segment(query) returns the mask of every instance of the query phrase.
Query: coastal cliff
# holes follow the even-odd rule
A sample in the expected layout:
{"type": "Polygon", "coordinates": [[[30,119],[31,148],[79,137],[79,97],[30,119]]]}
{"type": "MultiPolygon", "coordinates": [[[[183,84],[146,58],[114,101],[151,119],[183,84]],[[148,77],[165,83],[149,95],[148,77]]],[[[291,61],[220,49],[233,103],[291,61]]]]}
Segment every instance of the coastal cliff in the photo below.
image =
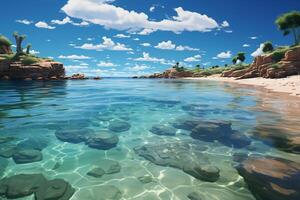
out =
{"type": "Polygon", "coordinates": [[[268,54],[257,56],[254,60],[250,67],[245,69],[239,70],[232,70],[224,71],[221,76],[224,77],[236,77],[240,79],[249,78],[261,77],[266,78],[283,78],[292,75],[296,75],[300,73],[300,46],[288,49],[280,49],[268,54]]]}

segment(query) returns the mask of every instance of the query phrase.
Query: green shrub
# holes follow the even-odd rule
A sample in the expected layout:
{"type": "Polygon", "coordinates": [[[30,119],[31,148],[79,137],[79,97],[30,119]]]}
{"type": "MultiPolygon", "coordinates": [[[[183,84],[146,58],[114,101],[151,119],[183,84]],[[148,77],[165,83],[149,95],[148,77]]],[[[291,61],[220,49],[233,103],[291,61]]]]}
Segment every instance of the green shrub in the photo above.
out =
{"type": "Polygon", "coordinates": [[[269,66],[274,69],[278,69],[282,66],[280,64],[276,63],[273,64],[269,66]]]}
{"type": "Polygon", "coordinates": [[[284,48],[285,49],[281,48],[283,49],[279,49],[275,50],[272,54],[272,57],[273,61],[278,62],[282,59],[284,58],[285,54],[286,53],[288,49],[284,48]]]}
{"type": "Polygon", "coordinates": [[[0,45],[11,46],[12,44],[10,40],[4,36],[0,35],[0,45]]]}
{"type": "Polygon", "coordinates": [[[31,56],[23,56],[21,59],[22,64],[26,65],[30,65],[36,63],[40,61],[38,58],[31,56]]]}
{"type": "Polygon", "coordinates": [[[263,50],[264,53],[270,52],[274,50],[272,43],[269,41],[268,41],[264,43],[263,50]]]}

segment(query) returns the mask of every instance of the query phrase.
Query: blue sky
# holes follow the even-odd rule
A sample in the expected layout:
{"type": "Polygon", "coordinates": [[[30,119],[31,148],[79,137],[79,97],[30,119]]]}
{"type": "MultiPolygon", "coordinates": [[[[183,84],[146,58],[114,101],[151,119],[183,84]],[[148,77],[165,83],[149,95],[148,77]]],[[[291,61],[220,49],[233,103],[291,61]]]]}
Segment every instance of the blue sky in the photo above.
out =
{"type": "Polygon", "coordinates": [[[14,31],[27,35],[24,45],[31,43],[35,52],[42,57],[52,57],[56,60],[64,63],[68,74],[80,72],[90,75],[111,76],[127,76],[148,74],[165,70],[177,61],[188,67],[192,67],[198,64],[202,66],[222,65],[231,63],[231,58],[239,51],[246,52],[246,62],[251,63],[254,55],[259,53],[260,44],[268,40],[272,41],[274,45],[288,45],[293,43],[292,37],[285,37],[278,31],[274,21],[280,14],[293,10],[300,10],[299,0],[245,0],[241,1],[231,0],[142,0],[25,0],[1,1],[2,9],[0,15],[0,33],[13,40],[12,35],[14,31]]]}

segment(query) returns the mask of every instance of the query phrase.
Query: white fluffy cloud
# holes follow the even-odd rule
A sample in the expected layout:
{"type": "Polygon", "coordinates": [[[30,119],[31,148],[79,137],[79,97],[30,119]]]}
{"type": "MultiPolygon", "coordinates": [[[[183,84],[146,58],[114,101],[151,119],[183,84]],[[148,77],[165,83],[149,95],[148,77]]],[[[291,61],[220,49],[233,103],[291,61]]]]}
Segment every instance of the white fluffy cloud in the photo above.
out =
{"type": "Polygon", "coordinates": [[[101,51],[105,50],[118,51],[132,51],[132,49],[127,47],[126,46],[126,45],[120,43],[116,43],[110,38],[106,37],[102,37],[103,41],[101,44],[96,44],[86,43],[80,46],[75,47],[78,48],[88,50],[94,50],[101,51]]]}
{"type": "Polygon", "coordinates": [[[113,37],[120,38],[130,38],[130,36],[128,35],[122,34],[118,34],[113,37]]]}
{"type": "Polygon", "coordinates": [[[153,12],[155,10],[155,6],[151,6],[149,9],[150,12],[153,12]]]}
{"type": "Polygon", "coordinates": [[[229,21],[223,21],[221,25],[223,27],[229,27],[230,26],[228,22],[229,21]]]}
{"type": "Polygon", "coordinates": [[[55,29],[56,27],[48,25],[46,22],[40,21],[36,23],[35,26],[39,28],[50,29],[55,29]]]}
{"type": "Polygon", "coordinates": [[[87,22],[83,21],[80,23],[73,22],[68,16],[66,17],[62,20],[51,20],[52,25],[53,24],[62,25],[68,24],[72,24],[76,26],[86,26],[90,24],[87,22]]]}
{"type": "Polygon", "coordinates": [[[34,55],[39,54],[40,54],[40,52],[33,49],[34,50],[30,50],[30,54],[36,54],[34,55]]]}
{"type": "Polygon", "coordinates": [[[250,36],[250,39],[255,40],[259,37],[256,36],[252,36],[251,38],[250,36]]]}
{"type": "Polygon", "coordinates": [[[142,35],[149,35],[157,30],[146,28],[144,29],[137,34],[142,35]]]}
{"type": "Polygon", "coordinates": [[[248,44],[244,44],[243,47],[250,47],[250,45],[248,44]]]}
{"type": "Polygon", "coordinates": [[[29,25],[33,23],[34,22],[26,19],[22,19],[24,20],[16,20],[16,22],[21,23],[27,25],[29,25]]]}
{"type": "Polygon", "coordinates": [[[146,47],[148,47],[152,45],[149,43],[142,43],[139,45],[146,47]]]}
{"type": "Polygon", "coordinates": [[[201,55],[194,55],[196,56],[186,58],[186,59],[183,60],[186,62],[196,62],[200,61],[201,57],[201,55]]]}
{"type": "Polygon", "coordinates": [[[155,46],[155,48],[159,49],[170,50],[175,49],[176,45],[171,42],[173,41],[168,40],[170,41],[163,41],[157,44],[159,45],[155,46]]]}
{"type": "Polygon", "coordinates": [[[231,51],[226,51],[228,52],[223,52],[219,53],[216,57],[220,59],[225,59],[233,57],[232,56],[231,51]]]}
{"type": "Polygon", "coordinates": [[[178,33],[184,31],[193,31],[206,32],[219,27],[218,23],[212,18],[204,14],[184,10],[182,7],[175,8],[176,16],[174,16],[170,19],[164,19],[160,21],[156,21],[150,20],[148,16],[144,12],[139,13],[135,11],[130,11],[120,7],[110,4],[111,1],[101,0],[68,0],[67,4],[66,4],[61,8],[68,16],[76,18],[95,24],[103,26],[106,28],[121,30],[137,31],[140,30],[149,30],[153,31],[157,30],[166,31],[170,31],[178,33]]]}
{"type": "Polygon", "coordinates": [[[115,67],[119,65],[113,64],[115,63],[101,61],[101,62],[97,64],[97,66],[102,67],[115,67]]]}
{"type": "Polygon", "coordinates": [[[259,56],[263,54],[263,49],[264,45],[265,44],[261,43],[259,48],[251,54],[251,56],[255,57],[259,56]]]}
{"type": "Polygon", "coordinates": [[[175,46],[177,45],[173,43],[173,42],[169,40],[170,41],[163,41],[159,43],[154,47],[158,49],[168,50],[185,51],[199,51],[199,49],[190,47],[188,46],[181,46],[183,45],[175,46]]]}
{"type": "Polygon", "coordinates": [[[143,57],[137,58],[133,60],[137,61],[152,62],[165,62],[165,59],[161,58],[152,57],[148,54],[150,53],[143,52],[143,57]]]}
{"type": "Polygon", "coordinates": [[[87,56],[81,55],[69,55],[67,56],[61,55],[57,58],[63,59],[78,60],[90,59],[92,58],[87,56]]]}

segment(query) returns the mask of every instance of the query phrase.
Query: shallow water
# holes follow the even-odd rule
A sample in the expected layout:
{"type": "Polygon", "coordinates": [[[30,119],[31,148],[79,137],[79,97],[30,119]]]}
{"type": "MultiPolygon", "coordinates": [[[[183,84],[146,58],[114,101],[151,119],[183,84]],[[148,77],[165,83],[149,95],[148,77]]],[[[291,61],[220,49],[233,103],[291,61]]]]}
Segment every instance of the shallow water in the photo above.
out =
{"type": "MultiPolygon", "coordinates": [[[[188,194],[194,191],[201,193],[203,199],[212,200],[251,200],[255,199],[233,166],[232,154],[239,152],[274,156],[292,160],[300,160],[299,155],[282,151],[271,145],[265,143],[259,139],[252,139],[251,145],[245,148],[238,149],[215,142],[197,141],[197,145],[208,148],[203,153],[213,165],[220,169],[220,179],[215,182],[209,182],[198,180],[176,168],[160,166],[154,164],[136,154],[133,148],[149,144],[163,145],[169,143],[189,143],[194,142],[187,131],[178,129],[175,136],[162,136],[156,135],[149,131],[152,126],[159,124],[168,124],[188,118],[196,117],[205,120],[222,120],[231,121],[233,129],[251,136],[251,131],[263,124],[279,127],[293,134],[299,131],[299,127],[291,125],[300,123],[300,114],[292,111],[299,106],[298,100],[293,98],[282,100],[278,94],[271,94],[264,90],[224,83],[205,81],[175,80],[143,80],[121,79],[106,79],[99,81],[90,80],[80,81],[20,82],[0,82],[0,136],[14,136],[18,138],[11,143],[18,143],[33,138],[40,143],[47,142],[46,148],[42,149],[43,161],[24,164],[16,164],[12,159],[8,159],[8,165],[0,176],[4,177],[22,173],[41,173],[49,179],[62,178],[70,183],[77,190],[71,199],[98,199],[102,192],[109,192],[105,187],[110,184],[114,186],[122,193],[122,199],[143,199],[147,200],[164,199],[185,200],[188,194]],[[83,143],[75,144],[60,141],[55,136],[56,130],[62,127],[66,129],[81,129],[88,128],[96,132],[107,128],[111,121],[116,119],[128,122],[132,126],[128,131],[116,133],[120,138],[117,147],[106,150],[93,149],[83,143]],[[94,166],[104,165],[109,160],[118,161],[121,167],[121,171],[113,174],[106,174],[100,178],[96,178],[86,175],[94,166]],[[146,175],[152,177],[152,182],[144,184],[137,178],[146,175]],[[201,110],[192,111],[185,108],[191,104],[198,106],[201,110]]],[[[34,197],[30,196],[21,199],[31,199],[34,197]]]]}

